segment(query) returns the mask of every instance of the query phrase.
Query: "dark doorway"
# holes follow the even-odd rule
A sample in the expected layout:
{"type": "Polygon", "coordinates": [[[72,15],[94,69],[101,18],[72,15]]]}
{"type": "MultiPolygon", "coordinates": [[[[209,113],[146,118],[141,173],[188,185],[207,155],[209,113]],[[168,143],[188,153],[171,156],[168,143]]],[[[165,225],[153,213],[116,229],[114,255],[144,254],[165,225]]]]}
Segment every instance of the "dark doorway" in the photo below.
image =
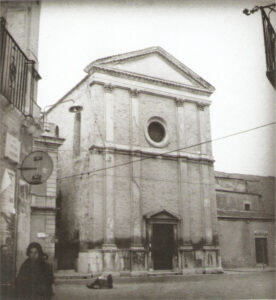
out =
{"type": "Polygon", "coordinates": [[[153,224],[152,244],[152,248],[153,266],[155,270],[171,270],[172,268],[173,249],[174,245],[173,232],[173,225],[171,224],[153,224]]]}
{"type": "Polygon", "coordinates": [[[267,249],[267,238],[255,238],[256,252],[256,262],[259,263],[264,264],[268,264],[267,249]]]}

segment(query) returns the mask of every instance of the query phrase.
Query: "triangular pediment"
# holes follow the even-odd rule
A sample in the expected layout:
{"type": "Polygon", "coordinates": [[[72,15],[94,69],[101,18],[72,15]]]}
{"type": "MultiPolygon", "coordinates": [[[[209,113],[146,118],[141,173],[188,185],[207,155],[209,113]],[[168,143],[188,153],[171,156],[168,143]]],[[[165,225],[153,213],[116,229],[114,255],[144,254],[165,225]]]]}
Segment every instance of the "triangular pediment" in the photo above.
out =
{"type": "Polygon", "coordinates": [[[180,218],[179,216],[172,212],[166,211],[168,210],[162,209],[164,210],[153,211],[146,214],[145,217],[147,219],[156,219],[173,220],[179,220],[180,218]]]}
{"type": "Polygon", "coordinates": [[[89,73],[94,70],[97,69],[107,72],[122,74],[130,76],[139,76],[147,80],[159,80],[168,83],[175,83],[180,85],[202,89],[210,92],[214,92],[214,87],[179,61],[163,49],[160,47],[153,47],[145,49],[108,57],[94,61],[86,67],[85,71],[89,73]]]}
{"type": "Polygon", "coordinates": [[[194,85],[199,86],[197,84],[177,68],[169,63],[166,59],[157,53],[153,53],[140,57],[140,56],[136,58],[123,61],[115,64],[109,63],[103,65],[115,68],[124,71],[133,72],[139,74],[171,81],[186,84],[193,86],[194,85]]]}

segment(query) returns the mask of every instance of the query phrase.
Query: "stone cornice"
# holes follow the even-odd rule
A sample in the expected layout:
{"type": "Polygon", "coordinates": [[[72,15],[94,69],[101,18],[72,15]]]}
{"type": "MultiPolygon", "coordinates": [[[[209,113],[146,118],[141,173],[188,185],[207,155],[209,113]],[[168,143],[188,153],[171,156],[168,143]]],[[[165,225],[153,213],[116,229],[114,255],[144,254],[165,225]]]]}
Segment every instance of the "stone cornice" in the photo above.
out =
{"type": "Polygon", "coordinates": [[[199,162],[204,162],[209,164],[213,164],[214,160],[211,156],[196,154],[184,152],[176,151],[169,152],[165,152],[159,149],[149,149],[138,147],[131,147],[124,145],[119,145],[115,144],[113,145],[108,145],[104,146],[100,145],[92,145],[89,149],[90,151],[97,150],[95,151],[123,154],[136,156],[143,157],[149,157],[163,159],[176,160],[181,159],[194,161],[199,162]]]}
{"type": "MultiPolygon", "coordinates": [[[[64,143],[65,139],[63,138],[54,137],[50,136],[44,136],[42,135],[41,137],[35,138],[34,143],[36,147],[40,147],[36,145],[39,144],[43,144],[49,147],[50,146],[52,150],[56,150],[57,152],[58,147],[59,147],[64,143]]],[[[45,148],[41,147],[39,148],[43,148],[45,152],[45,148]]]]}
{"type": "Polygon", "coordinates": [[[247,195],[256,196],[261,197],[261,195],[257,193],[244,192],[240,191],[229,190],[220,188],[216,188],[216,190],[217,192],[228,193],[240,194],[247,195]]]}
{"type": "Polygon", "coordinates": [[[137,80],[151,82],[158,85],[163,85],[175,88],[179,88],[188,91],[195,93],[206,95],[211,95],[212,91],[207,90],[207,89],[194,86],[192,86],[163,79],[144,75],[132,72],[117,69],[100,65],[94,65],[91,70],[91,74],[94,71],[98,71],[111,74],[115,76],[126,78],[132,78],[137,80]]]}
{"type": "Polygon", "coordinates": [[[45,207],[35,206],[31,206],[31,210],[36,212],[40,212],[49,213],[55,215],[55,214],[58,209],[54,207],[45,207]]]}
{"type": "MultiPolygon", "coordinates": [[[[195,103],[199,106],[201,107],[210,106],[211,102],[210,100],[195,99],[191,97],[187,96],[180,97],[170,93],[164,92],[159,90],[155,90],[147,88],[140,87],[138,88],[130,87],[129,85],[119,84],[118,83],[114,84],[112,82],[112,89],[117,88],[123,89],[129,91],[131,95],[136,97],[141,93],[167,98],[171,99],[175,101],[177,106],[181,106],[182,105],[186,102],[187,103],[195,103]]],[[[102,80],[95,80],[93,79],[90,83],[89,85],[91,86],[94,84],[98,84],[104,86],[109,85],[111,84],[107,82],[102,80]]]]}
{"type": "Polygon", "coordinates": [[[271,221],[275,221],[275,217],[274,215],[255,211],[256,212],[250,211],[231,211],[218,209],[217,212],[218,219],[223,219],[242,220],[254,220],[271,221]]]}

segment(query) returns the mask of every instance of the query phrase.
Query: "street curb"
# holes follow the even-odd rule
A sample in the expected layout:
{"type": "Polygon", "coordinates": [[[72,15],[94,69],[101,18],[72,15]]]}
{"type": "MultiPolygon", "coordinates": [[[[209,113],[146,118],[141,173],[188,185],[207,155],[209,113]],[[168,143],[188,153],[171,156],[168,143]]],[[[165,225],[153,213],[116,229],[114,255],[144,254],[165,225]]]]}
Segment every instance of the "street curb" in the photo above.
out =
{"type": "Polygon", "coordinates": [[[248,273],[265,272],[275,272],[276,270],[275,268],[269,268],[267,269],[224,269],[225,272],[227,273],[227,272],[244,273],[248,273]]]}

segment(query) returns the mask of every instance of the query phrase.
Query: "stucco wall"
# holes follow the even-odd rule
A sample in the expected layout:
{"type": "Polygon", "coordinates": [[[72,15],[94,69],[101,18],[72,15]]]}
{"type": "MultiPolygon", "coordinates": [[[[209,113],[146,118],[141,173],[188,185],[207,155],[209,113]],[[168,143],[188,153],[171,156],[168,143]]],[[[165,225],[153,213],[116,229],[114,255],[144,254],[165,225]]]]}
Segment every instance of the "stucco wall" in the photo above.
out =
{"type": "Polygon", "coordinates": [[[275,208],[275,193],[276,179],[273,177],[267,177],[251,175],[239,174],[232,174],[220,172],[215,172],[216,181],[217,199],[219,209],[236,210],[243,210],[243,203],[247,202],[251,204],[251,208],[256,211],[259,211],[268,214],[274,214],[275,208]]]}
{"type": "Polygon", "coordinates": [[[218,210],[219,230],[220,243],[221,249],[222,263],[224,267],[256,267],[256,255],[255,238],[262,237],[267,238],[267,248],[268,262],[269,266],[274,266],[275,262],[275,214],[274,210],[275,202],[275,178],[240,174],[230,174],[219,172],[215,172],[216,178],[216,194],[218,210]],[[245,203],[250,204],[250,210],[245,210],[245,203]]]}
{"type": "Polygon", "coordinates": [[[236,267],[256,267],[256,257],[255,238],[254,231],[262,231],[267,232],[267,239],[268,261],[269,266],[275,266],[274,234],[275,234],[273,222],[266,222],[242,220],[231,221],[225,220],[219,220],[219,225],[220,235],[219,235],[221,251],[222,263],[223,268],[236,267]]]}

